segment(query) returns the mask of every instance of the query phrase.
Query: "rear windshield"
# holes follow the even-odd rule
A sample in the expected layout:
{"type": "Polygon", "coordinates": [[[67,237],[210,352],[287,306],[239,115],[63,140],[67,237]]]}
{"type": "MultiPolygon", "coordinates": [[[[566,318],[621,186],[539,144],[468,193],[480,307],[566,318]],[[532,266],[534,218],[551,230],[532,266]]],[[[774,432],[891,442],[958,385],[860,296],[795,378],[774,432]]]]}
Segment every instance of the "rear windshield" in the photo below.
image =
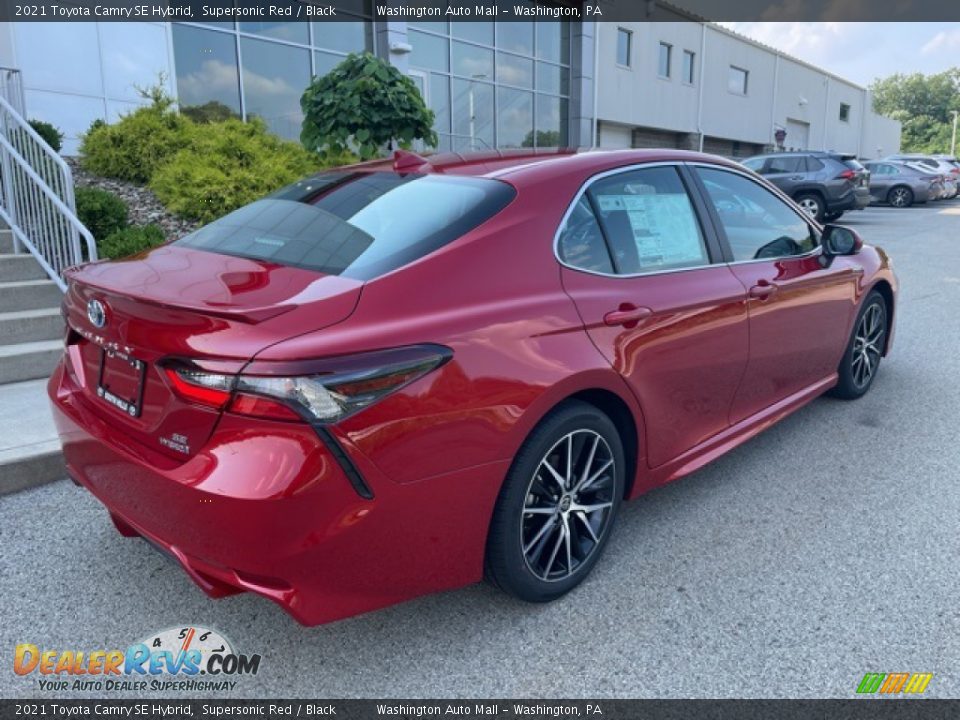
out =
{"type": "Polygon", "coordinates": [[[854,159],[844,159],[842,162],[844,166],[855,171],[859,171],[864,169],[864,167],[861,163],[854,159]]]}
{"type": "Polygon", "coordinates": [[[372,279],[416,260],[454,240],[502,210],[515,196],[514,188],[503,182],[480,178],[382,172],[366,173],[330,172],[307,178],[227,215],[177,241],[176,245],[365,280],[372,279]]]}

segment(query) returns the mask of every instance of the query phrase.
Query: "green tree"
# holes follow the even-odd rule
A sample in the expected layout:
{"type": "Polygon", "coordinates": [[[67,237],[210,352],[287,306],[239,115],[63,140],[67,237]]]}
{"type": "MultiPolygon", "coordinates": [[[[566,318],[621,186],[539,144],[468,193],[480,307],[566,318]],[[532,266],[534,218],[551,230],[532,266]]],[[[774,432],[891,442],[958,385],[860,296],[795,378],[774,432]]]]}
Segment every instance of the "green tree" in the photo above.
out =
{"type": "Polygon", "coordinates": [[[370,159],[378,155],[384,147],[395,142],[406,149],[414,139],[421,139],[429,145],[437,145],[437,136],[433,130],[434,112],[427,108],[414,82],[387,62],[369,53],[349,55],[326,75],[314,77],[300,99],[304,117],[300,139],[306,149],[326,155],[339,155],[354,149],[362,159],[370,159]]]}
{"type": "MultiPolygon", "coordinates": [[[[547,147],[557,147],[561,146],[561,136],[559,131],[555,130],[541,130],[536,132],[536,146],[540,148],[547,147]]],[[[532,130],[527,133],[521,144],[521,147],[534,147],[534,131],[532,130]]]]}
{"type": "Polygon", "coordinates": [[[214,100],[201,105],[184,105],[180,106],[180,113],[197,123],[209,123],[220,122],[232,119],[239,119],[240,115],[235,111],[224,103],[214,100]]]}
{"type": "Polygon", "coordinates": [[[944,153],[950,150],[953,118],[952,111],[960,111],[960,68],[954,68],[943,72],[931,75],[916,73],[908,75],[897,74],[874,82],[870,88],[873,95],[875,111],[901,122],[903,127],[902,148],[904,152],[944,153]]]}

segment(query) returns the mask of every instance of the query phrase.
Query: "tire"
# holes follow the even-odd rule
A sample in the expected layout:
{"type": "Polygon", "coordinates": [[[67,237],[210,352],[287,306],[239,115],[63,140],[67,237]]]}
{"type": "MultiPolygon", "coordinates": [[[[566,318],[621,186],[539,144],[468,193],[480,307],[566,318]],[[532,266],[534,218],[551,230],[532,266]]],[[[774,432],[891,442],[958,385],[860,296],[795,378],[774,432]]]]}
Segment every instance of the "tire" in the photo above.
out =
{"type": "Polygon", "coordinates": [[[806,214],[813,218],[818,222],[822,222],[826,213],[825,203],[819,195],[812,193],[801,193],[794,198],[796,202],[806,214]]]}
{"type": "Polygon", "coordinates": [[[875,289],[867,297],[858,313],[848,345],[838,368],[839,382],[830,393],[836,397],[850,400],[862,397],[870,388],[877,374],[888,332],[887,326],[888,310],[884,297],[875,289]]]}
{"type": "Polygon", "coordinates": [[[893,207],[900,208],[910,207],[914,201],[914,195],[911,189],[905,186],[896,186],[889,191],[887,198],[888,204],[893,207]]]}
{"type": "Polygon", "coordinates": [[[625,488],[625,457],[622,443],[614,423],[594,406],[578,401],[568,401],[549,414],[524,442],[513,463],[499,495],[491,521],[486,550],[486,577],[506,593],[529,602],[549,602],[562,596],[582,582],[599,559],[610,537],[625,488]],[[573,458],[573,487],[562,491],[560,481],[570,478],[566,460],[569,447],[573,458]]]}

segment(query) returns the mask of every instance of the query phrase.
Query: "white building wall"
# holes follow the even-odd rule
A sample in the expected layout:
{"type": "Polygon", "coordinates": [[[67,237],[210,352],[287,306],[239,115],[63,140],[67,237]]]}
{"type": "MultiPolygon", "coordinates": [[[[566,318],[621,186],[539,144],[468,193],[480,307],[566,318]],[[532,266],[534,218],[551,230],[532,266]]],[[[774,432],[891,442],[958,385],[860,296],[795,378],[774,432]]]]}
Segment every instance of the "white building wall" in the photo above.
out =
{"type": "Polygon", "coordinates": [[[705,135],[758,144],[769,143],[772,131],[770,123],[773,98],[775,59],[774,53],[721,31],[714,27],[707,25],[703,87],[702,130],[705,135]],[[734,94],[729,88],[731,65],[749,71],[747,95],[734,94]]]}
{"type": "Polygon", "coordinates": [[[25,98],[30,118],[52,122],[65,133],[63,154],[76,154],[80,136],[97,117],[111,122],[144,102],[135,88],[156,85],[161,72],[165,75],[168,92],[174,94],[168,23],[41,23],[2,23],[0,29],[0,51],[4,64],[21,69],[25,90],[25,98]]]}
{"type": "MultiPolygon", "coordinates": [[[[700,25],[693,23],[636,23],[598,23],[600,41],[598,63],[599,119],[606,121],[686,132],[696,132],[696,112],[698,100],[697,84],[689,85],[682,82],[681,76],[684,50],[694,51],[699,58],[701,39],[700,25]],[[632,32],[630,67],[617,65],[617,34],[620,27],[632,32]],[[668,42],[673,48],[671,77],[667,79],[658,77],[659,42],[668,42]]],[[[696,76],[701,72],[698,64],[696,76]]]]}
{"type": "Polygon", "coordinates": [[[597,115],[602,129],[613,123],[605,142],[601,131],[601,145],[622,143],[626,127],[654,128],[773,147],[777,129],[787,130],[786,148],[839,151],[874,159],[877,147],[883,147],[885,155],[899,150],[899,123],[872,113],[868,90],[715,25],[692,22],[631,23],[601,23],[597,115]],[[632,31],[631,65],[627,68],[616,64],[617,32],[620,27],[632,31]],[[674,48],[672,76],[668,81],[658,77],[659,42],[669,42],[674,48]],[[741,95],[729,90],[731,66],[749,71],[747,95],[741,95]],[[697,52],[694,86],[682,82],[682,50],[697,52]],[[848,121],[840,120],[840,104],[850,105],[848,121]]]}

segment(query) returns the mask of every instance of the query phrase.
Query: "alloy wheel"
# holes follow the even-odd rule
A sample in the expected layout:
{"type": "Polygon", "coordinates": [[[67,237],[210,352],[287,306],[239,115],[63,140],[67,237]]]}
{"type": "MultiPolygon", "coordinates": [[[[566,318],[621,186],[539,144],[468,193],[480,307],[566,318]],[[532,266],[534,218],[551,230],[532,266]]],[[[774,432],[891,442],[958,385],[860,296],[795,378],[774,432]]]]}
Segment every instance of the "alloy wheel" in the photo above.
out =
{"type": "Polygon", "coordinates": [[[908,206],[909,193],[905,188],[896,188],[891,194],[890,202],[892,206],[899,208],[908,206]]]}
{"type": "Polygon", "coordinates": [[[554,444],[541,460],[528,486],[521,518],[521,549],[528,568],[539,579],[550,582],[564,580],[575,574],[597,548],[610,525],[614,505],[615,461],[610,447],[602,435],[592,430],[583,429],[570,432],[554,444]]]}
{"type": "Polygon", "coordinates": [[[810,198],[804,198],[799,201],[799,205],[802,210],[811,217],[816,218],[819,211],[819,207],[816,201],[810,198]]]}
{"type": "Polygon", "coordinates": [[[885,331],[885,321],[883,309],[880,303],[874,303],[867,310],[861,318],[854,337],[852,360],[852,374],[854,382],[861,388],[865,387],[870,381],[879,365],[882,352],[881,345],[885,331]]]}

